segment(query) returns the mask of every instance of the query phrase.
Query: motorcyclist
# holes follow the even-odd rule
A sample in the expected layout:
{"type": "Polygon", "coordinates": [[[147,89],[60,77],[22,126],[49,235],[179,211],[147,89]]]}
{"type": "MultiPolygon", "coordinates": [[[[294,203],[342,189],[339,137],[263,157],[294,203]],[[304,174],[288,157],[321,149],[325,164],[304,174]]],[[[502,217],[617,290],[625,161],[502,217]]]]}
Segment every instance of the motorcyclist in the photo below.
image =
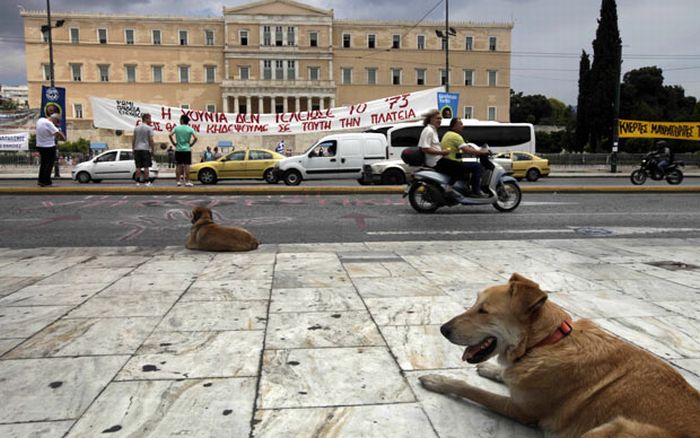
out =
{"type": "Polygon", "coordinates": [[[483,171],[482,165],[478,162],[465,162],[461,161],[461,154],[471,155],[477,157],[484,157],[489,155],[488,150],[480,148],[474,144],[470,143],[466,143],[462,135],[464,127],[460,118],[452,118],[449,125],[449,130],[443,137],[441,144],[442,148],[448,150],[450,154],[445,157],[458,163],[463,170],[464,178],[469,174],[471,174],[470,184],[471,188],[471,196],[476,197],[487,197],[481,191],[481,183],[483,171]]]}
{"type": "Polygon", "coordinates": [[[656,144],[657,149],[653,155],[656,161],[657,168],[662,175],[665,175],[668,167],[671,163],[671,152],[667,142],[663,140],[659,140],[656,144]]]}

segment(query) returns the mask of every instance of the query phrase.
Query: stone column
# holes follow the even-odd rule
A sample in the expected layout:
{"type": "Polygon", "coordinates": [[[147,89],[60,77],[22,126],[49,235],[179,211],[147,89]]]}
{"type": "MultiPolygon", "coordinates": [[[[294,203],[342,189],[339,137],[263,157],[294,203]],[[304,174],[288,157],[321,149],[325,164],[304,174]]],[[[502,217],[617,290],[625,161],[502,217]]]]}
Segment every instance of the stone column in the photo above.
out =
{"type": "Polygon", "coordinates": [[[324,103],[325,98],[321,96],[320,98],[319,96],[319,110],[323,111],[325,109],[324,106],[325,101],[324,103]]]}
{"type": "Polygon", "coordinates": [[[298,97],[295,97],[295,110],[296,112],[300,112],[301,111],[300,104],[300,97],[296,96],[298,97]]]}
{"type": "Polygon", "coordinates": [[[223,100],[223,111],[224,113],[228,113],[229,111],[229,97],[228,95],[224,95],[222,96],[223,100]]]}
{"type": "Polygon", "coordinates": [[[246,113],[249,114],[251,113],[251,96],[246,96],[246,113]]]}
{"type": "Polygon", "coordinates": [[[335,108],[335,97],[330,97],[330,106],[331,108],[335,108]]]}
{"type": "Polygon", "coordinates": [[[238,113],[239,111],[240,106],[239,103],[239,98],[240,97],[236,96],[234,98],[234,113],[238,113]]]}
{"type": "Polygon", "coordinates": [[[264,113],[264,98],[261,96],[259,96],[258,99],[258,113],[260,114],[264,113]]]}
{"type": "Polygon", "coordinates": [[[288,97],[286,96],[284,96],[282,97],[283,101],[283,112],[286,113],[288,112],[288,97]]]}

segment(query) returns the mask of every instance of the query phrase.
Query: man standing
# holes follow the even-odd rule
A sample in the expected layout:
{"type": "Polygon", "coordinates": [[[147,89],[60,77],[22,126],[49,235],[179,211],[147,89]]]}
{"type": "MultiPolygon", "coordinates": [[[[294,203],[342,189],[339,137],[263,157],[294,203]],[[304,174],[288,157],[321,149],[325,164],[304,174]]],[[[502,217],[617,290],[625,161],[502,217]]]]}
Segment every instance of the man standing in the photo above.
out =
{"type": "Polygon", "coordinates": [[[277,145],[274,151],[280,154],[285,154],[285,148],[286,150],[284,139],[282,139],[277,145]]]}
{"type": "Polygon", "coordinates": [[[60,124],[60,115],[57,109],[54,105],[49,105],[46,109],[46,115],[49,117],[42,117],[37,121],[36,130],[36,146],[40,156],[40,165],[38,177],[38,185],[42,187],[52,185],[51,174],[56,156],[56,143],[59,139],[65,141],[65,137],[61,131],[56,127],[56,119],[60,124]]]}
{"type": "Polygon", "coordinates": [[[150,168],[152,164],[152,154],[154,150],[154,133],[151,124],[151,115],[145,112],[141,117],[142,123],[137,126],[134,130],[132,142],[132,148],[134,152],[134,158],[136,170],[135,172],[136,178],[136,185],[139,186],[140,184],[142,173],[141,169],[143,168],[143,180],[146,186],[152,186],[149,178],[150,174],[150,168]]]}
{"type": "Polygon", "coordinates": [[[168,162],[168,168],[172,168],[175,167],[174,162],[175,152],[172,146],[173,145],[169,146],[167,150],[168,162]]]}
{"type": "Polygon", "coordinates": [[[193,128],[189,126],[190,118],[186,115],[180,116],[180,125],[173,129],[169,136],[170,142],[175,148],[176,173],[177,187],[183,184],[188,187],[194,186],[189,179],[189,167],[191,164],[191,148],[197,141],[197,137],[193,128]]]}

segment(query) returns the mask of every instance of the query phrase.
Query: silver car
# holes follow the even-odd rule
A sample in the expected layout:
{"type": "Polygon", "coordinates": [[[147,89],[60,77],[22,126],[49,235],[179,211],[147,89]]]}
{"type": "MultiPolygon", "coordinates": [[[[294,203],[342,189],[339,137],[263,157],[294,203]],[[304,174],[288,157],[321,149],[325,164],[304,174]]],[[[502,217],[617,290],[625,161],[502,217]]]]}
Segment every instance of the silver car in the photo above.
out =
{"type": "MultiPolygon", "coordinates": [[[[81,183],[89,183],[90,181],[98,183],[103,180],[122,179],[135,180],[135,172],[136,170],[133,151],[130,149],[117,149],[107,151],[87,161],[80,163],[73,168],[72,173],[72,179],[81,183]]],[[[152,159],[152,165],[149,172],[149,181],[152,182],[158,177],[159,169],[158,164],[152,159]]]]}

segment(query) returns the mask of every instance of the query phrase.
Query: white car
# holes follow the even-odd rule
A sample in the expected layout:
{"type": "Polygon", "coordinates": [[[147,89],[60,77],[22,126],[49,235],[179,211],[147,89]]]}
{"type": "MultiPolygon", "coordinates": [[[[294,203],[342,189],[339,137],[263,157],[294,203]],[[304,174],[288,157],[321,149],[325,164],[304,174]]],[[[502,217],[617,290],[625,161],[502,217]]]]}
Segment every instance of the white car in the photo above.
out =
{"type": "MultiPolygon", "coordinates": [[[[385,160],[365,165],[363,168],[363,174],[360,184],[402,185],[408,183],[412,178],[413,173],[421,168],[410,166],[399,159],[394,159],[390,160],[385,160]]],[[[504,158],[495,158],[495,162],[502,166],[508,174],[512,173],[512,160],[504,158]]],[[[476,161],[476,158],[466,158],[462,161],[476,161]]]]}
{"type": "MultiPolygon", "coordinates": [[[[73,168],[72,173],[72,179],[81,183],[88,183],[91,181],[97,183],[107,179],[124,179],[135,180],[135,173],[136,169],[134,159],[133,151],[130,149],[117,149],[107,151],[97,156],[90,160],[80,163],[73,168]]],[[[153,161],[149,174],[149,179],[152,183],[158,176],[159,170],[157,162],[153,161]]]]}

